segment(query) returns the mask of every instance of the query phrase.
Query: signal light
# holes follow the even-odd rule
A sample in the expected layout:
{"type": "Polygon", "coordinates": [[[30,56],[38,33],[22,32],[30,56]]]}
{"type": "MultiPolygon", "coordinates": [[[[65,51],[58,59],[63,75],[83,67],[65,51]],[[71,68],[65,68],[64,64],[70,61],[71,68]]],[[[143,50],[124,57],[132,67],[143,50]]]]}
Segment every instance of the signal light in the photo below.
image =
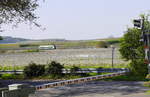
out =
{"type": "Polygon", "coordinates": [[[142,24],[141,19],[135,19],[134,21],[133,19],[134,27],[136,27],[141,28],[142,26],[142,24]]]}

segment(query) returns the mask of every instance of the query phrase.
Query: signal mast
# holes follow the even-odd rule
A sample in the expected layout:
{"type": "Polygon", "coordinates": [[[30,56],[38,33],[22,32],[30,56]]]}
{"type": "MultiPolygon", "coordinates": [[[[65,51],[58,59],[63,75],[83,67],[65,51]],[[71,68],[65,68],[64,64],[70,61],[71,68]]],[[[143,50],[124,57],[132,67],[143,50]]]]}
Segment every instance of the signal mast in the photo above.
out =
{"type": "Polygon", "coordinates": [[[141,29],[142,33],[141,32],[141,37],[140,41],[143,42],[144,42],[144,46],[145,56],[145,63],[148,64],[148,72],[150,75],[150,34],[148,33],[149,31],[145,29],[144,22],[145,22],[145,18],[141,18],[143,19],[137,19],[133,20],[134,26],[135,27],[141,29]]]}

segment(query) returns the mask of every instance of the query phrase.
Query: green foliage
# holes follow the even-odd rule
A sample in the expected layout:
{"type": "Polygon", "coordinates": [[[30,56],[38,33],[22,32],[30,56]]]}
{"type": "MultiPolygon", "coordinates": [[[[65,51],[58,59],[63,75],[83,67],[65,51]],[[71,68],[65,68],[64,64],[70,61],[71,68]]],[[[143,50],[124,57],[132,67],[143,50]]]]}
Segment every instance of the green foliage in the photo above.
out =
{"type": "Polygon", "coordinates": [[[24,68],[24,73],[25,77],[37,77],[43,75],[45,72],[45,66],[43,65],[38,65],[34,63],[30,63],[29,65],[24,68]]]}
{"type": "Polygon", "coordinates": [[[115,39],[113,40],[109,40],[107,41],[109,45],[116,44],[120,43],[120,39],[115,39]]]}
{"type": "Polygon", "coordinates": [[[37,17],[34,13],[35,10],[38,6],[37,0],[0,0],[0,24],[5,23],[17,23],[15,24],[22,22],[31,22],[35,24],[36,24],[35,21],[37,18],[37,17]]]}
{"type": "Polygon", "coordinates": [[[138,41],[140,40],[141,32],[141,30],[135,28],[132,28],[128,29],[128,30],[126,34],[124,34],[124,36],[121,42],[120,46],[120,50],[119,50],[123,58],[127,60],[131,60],[131,61],[133,60],[144,59],[144,49],[143,42],[138,41]]]}
{"type": "Polygon", "coordinates": [[[108,46],[107,42],[103,41],[99,41],[96,46],[98,48],[107,48],[108,46]]]}
{"type": "Polygon", "coordinates": [[[0,65],[0,70],[23,70],[24,68],[24,66],[4,66],[0,65]]]}
{"type": "Polygon", "coordinates": [[[76,66],[74,66],[70,69],[70,73],[73,75],[77,74],[76,73],[80,68],[76,66]]]}
{"type": "Polygon", "coordinates": [[[144,77],[140,76],[133,75],[129,74],[125,75],[123,75],[110,78],[104,79],[106,81],[146,81],[146,79],[144,77]]]}
{"type": "Polygon", "coordinates": [[[40,45],[34,44],[20,44],[19,47],[38,47],[40,45]]]}
{"type": "Polygon", "coordinates": [[[23,79],[25,77],[23,75],[11,74],[2,74],[0,77],[0,79],[23,79]]]}
{"type": "MultiPolygon", "coordinates": [[[[105,64],[74,64],[73,66],[76,66],[80,68],[100,68],[98,67],[107,68],[112,68],[112,64],[107,64],[103,63],[105,64]]],[[[128,63],[130,62],[126,62],[126,64],[114,64],[114,67],[117,68],[126,68],[130,66],[128,66],[129,64],[128,63]]],[[[64,64],[65,68],[69,68],[69,69],[73,67],[71,66],[73,65],[71,65],[67,64],[69,65],[65,65],[64,64]]]]}
{"type": "Polygon", "coordinates": [[[54,61],[50,62],[52,63],[49,63],[47,68],[46,69],[46,74],[50,74],[55,76],[57,75],[59,75],[57,76],[62,75],[62,69],[65,67],[59,63],[58,63],[54,61]]]}
{"type": "Polygon", "coordinates": [[[148,71],[147,64],[144,64],[144,60],[133,60],[135,61],[131,61],[130,65],[130,69],[131,73],[129,74],[134,75],[141,76],[145,77],[147,75],[148,71]]]}

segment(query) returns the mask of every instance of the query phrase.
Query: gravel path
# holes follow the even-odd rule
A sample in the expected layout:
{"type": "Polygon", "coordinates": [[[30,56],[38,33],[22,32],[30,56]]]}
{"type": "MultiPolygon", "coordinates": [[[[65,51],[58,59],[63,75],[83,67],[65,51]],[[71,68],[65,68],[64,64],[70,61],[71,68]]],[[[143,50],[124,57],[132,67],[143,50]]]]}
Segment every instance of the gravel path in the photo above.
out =
{"type": "Polygon", "coordinates": [[[83,84],[70,85],[61,87],[51,88],[39,91],[38,91],[34,94],[30,95],[30,97],[150,97],[150,95],[149,95],[144,92],[150,89],[142,86],[142,82],[138,82],[122,81],[112,81],[114,82],[108,81],[90,81],[92,82],[88,82],[83,84]]]}

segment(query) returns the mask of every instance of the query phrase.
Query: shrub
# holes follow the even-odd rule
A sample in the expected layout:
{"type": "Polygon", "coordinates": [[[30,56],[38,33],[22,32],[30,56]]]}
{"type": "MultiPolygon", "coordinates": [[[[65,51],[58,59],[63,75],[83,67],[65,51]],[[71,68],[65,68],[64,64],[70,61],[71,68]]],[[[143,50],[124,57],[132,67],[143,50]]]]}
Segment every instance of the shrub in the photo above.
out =
{"type": "Polygon", "coordinates": [[[65,67],[59,63],[58,63],[54,61],[53,60],[50,64],[49,62],[47,69],[46,67],[46,72],[47,74],[51,74],[55,76],[56,76],[59,75],[57,76],[62,75],[62,69],[65,67]]]}
{"type": "Polygon", "coordinates": [[[73,75],[75,75],[80,68],[76,66],[74,66],[70,69],[70,73],[73,75]]]}
{"type": "Polygon", "coordinates": [[[19,47],[36,47],[40,45],[32,44],[20,44],[19,47]]]}
{"type": "Polygon", "coordinates": [[[30,63],[29,65],[24,68],[24,73],[25,77],[37,77],[43,75],[45,72],[45,66],[43,65],[38,65],[35,63],[30,63]]]}
{"type": "Polygon", "coordinates": [[[97,43],[96,46],[98,48],[107,48],[108,46],[107,42],[103,41],[101,41],[97,43]]]}
{"type": "Polygon", "coordinates": [[[120,39],[116,39],[114,40],[109,40],[107,41],[109,45],[116,44],[120,43],[120,39]]]}
{"type": "Polygon", "coordinates": [[[131,72],[129,73],[135,76],[139,76],[144,77],[147,75],[148,67],[147,69],[147,64],[144,64],[144,60],[138,60],[130,62],[129,68],[131,72]]]}

